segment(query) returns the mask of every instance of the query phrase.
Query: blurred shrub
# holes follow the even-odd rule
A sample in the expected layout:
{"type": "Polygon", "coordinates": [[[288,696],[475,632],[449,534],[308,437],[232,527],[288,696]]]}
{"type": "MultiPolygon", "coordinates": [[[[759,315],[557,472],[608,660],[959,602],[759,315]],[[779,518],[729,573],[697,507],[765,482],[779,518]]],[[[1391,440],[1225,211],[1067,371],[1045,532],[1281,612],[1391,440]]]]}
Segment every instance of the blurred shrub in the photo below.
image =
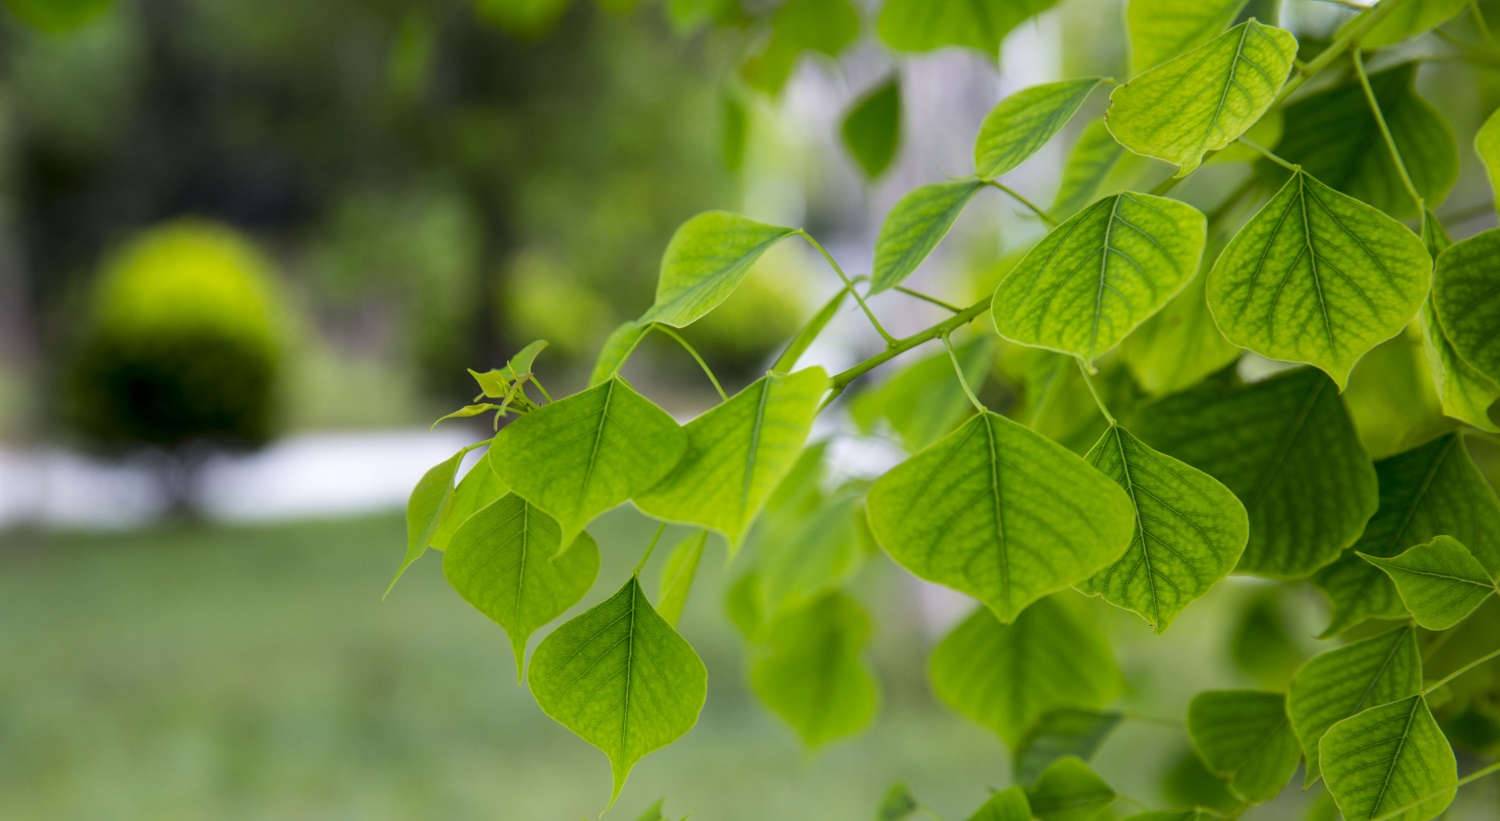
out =
{"type": "Polygon", "coordinates": [[[284,311],[267,263],[246,240],[229,228],[198,220],[184,220],[148,230],[117,251],[105,264],[91,294],[63,385],[63,418],[72,431],[94,448],[112,453],[145,444],[174,450],[191,443],[250,448],[267,442],[275,432],[275,396],[286,345],[284,311]]]}

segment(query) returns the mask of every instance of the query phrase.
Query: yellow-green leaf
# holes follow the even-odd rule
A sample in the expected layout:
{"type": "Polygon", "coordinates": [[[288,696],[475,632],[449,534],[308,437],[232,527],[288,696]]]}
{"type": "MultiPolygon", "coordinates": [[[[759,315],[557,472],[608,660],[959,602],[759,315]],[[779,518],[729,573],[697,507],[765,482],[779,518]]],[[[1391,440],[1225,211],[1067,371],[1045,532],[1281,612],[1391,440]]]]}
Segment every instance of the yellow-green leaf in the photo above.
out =
{"type": "Polygon", "coordinates": [[[1203,691],[1189,704],[1188,731],[1196,750],[1211,771],[1226,779],[1232,791],[1246,801],[1260,803],[1275,797],[1292,777],[1302,753],[1289,723],[1282,694],[1247,690],[1203,691]]]}
{"type": "Polygon", "coordinates": [[[1359,554],[1361,558],[1374,565],[1390,577],[1407,609],[1418,624],[1428,630],[1445,631],[1466,618],[1487,599],[1498,592],[1495,581],[1486,569],[1463,544],[1448,536],[1439,536],[1428,542],[1414,547],[1394,557],[1385,558],[1359,554]]]}
{"type": "Polygon", "coordinates": [[[1382,818],[1391,821],[1426,821],[1440,815],[1452,801],[1457,788],[1456,758],[1423,696],[1417,695],[1371,708],[1332,725],[1320,743],[1321,771],[1343,817],[1366,819],[1382,818]]]}
{"type": "Polygon", "coordinates": [[[1103,78],[1086,78],[1031,86],[1007,97],[991,110],[981,124],[974,150],[976,174],[983,178],[995,178],[1017,167],[1044,145],[1064,127],[1095,88],[1103,82],[1103,78]]]}
{"type": "Polygon", "coordinates": [[[1150,394],[1163,395],[1186,389],[1239,358],[1240,350],[1225,339],[1212,318],[1207,305],[1205,291],[1207,273],[1205,269],[1192,279],[1189,284],[1160,311],[1130,334],[1121,344],[1121,358],[1141,387],[1150,394]]]}
{"type": "Polygon", "coordinates": [[[892,50],[900,52],[923,52],[951,46],[975,49],[991,59],[998,59],[999,47],[1009,32],[1030,18],[1055,6],[1058,0],[885,0],[877,20],[877,32],[882,42],[892,50]]]}
{"type": "Polygon", "coordinates": [[[658,322],[676,327],[685,327],[710,312],[727,299],[747,276],[752,266],[766,250],[781,240],[796,233],[795,229],[765,224],[729,212],[711,211],[693,217],[679,227],[670,241],[662,259],[655,302],[641,318],[641,323],[658,322]]]}
{"type": "Polygon", "coordinates": [[[1131,74],[1138,74],[1201,45],[1218,35],[1233,22],[1246,4],[1246,0],[1129,0],[1126,6],[1126,29],[1130,52],[1131,74]]]}
{"type": "Polygon", "coordinates": [[[767,630],[763,651],[750,665],[750,685],[757,697],[794,730],[805,747],[814,749],[861,732],[874,720],[879,700],[879,685],[862,655],[871,631],[870,620],[856,600],[844,593],[833,593],[774,621],[767,630]]]}
{"type": "Polygon", "coordinates": [[[969,201],[984,184],[976,178],[922,186],[907,193],[892,208],[882,225],[876,240],[870,290],[875,293],[895,287],[914,271],[939,244],[969,201]]]}

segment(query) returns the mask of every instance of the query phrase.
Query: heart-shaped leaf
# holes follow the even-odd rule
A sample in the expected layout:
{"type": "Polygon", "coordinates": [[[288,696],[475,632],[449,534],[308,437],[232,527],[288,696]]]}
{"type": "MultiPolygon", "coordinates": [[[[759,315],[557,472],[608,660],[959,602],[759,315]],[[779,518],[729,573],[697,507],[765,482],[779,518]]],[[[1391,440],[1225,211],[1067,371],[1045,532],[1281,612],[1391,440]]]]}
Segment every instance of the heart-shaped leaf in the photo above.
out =
{"type": "Polygon", "coordinates": [[[726,301],[748,274],[753,264],[772,246],[781,240],[796,233],[795,229],[765,224],[729,212],[711,211],[697,215],[681,225],[673,235],[664,254],[659,275],[655,303],[641,318],[641,323],[658,322],[676,327],[686,327],[726,301]]]}
{"type": "Polygon", "coordinates": [[[1360,554],[1361,558],[1377,567],[1392,579],[1403,602],[1417,624],[1429,630],[1444,631],[1464,620],[1487,599],[1498,592],[1495,581],[1486,569],[1463,544],[1448,536],[1438,536],[1431,541],[1414,547],[1394,557],[1384,558],[1360,554]]]}
{"type": "Polygon", "coordinates": [[[1456,761],[1451,747],[1433,716],[1424,696],[1418,695],[1374,707],[1332,725],[1320,743],[1321,771],[1344,818],[1387,819],[1394,821],[1425,821],[1439,816],[1453,800],[1457,783],[1456,761]]]}
{"type": "Polygon", "coordinates": [[[1188,731],[1196,750],[1211,771],[1226,779],[1232,791],[1247,801],[1258,803],[1274,798],[1291,778],[1302,754],[1287,717],[1284,697],[1279,693],[1244,690],[1202,692],[1189,704],[1188,731]]]}

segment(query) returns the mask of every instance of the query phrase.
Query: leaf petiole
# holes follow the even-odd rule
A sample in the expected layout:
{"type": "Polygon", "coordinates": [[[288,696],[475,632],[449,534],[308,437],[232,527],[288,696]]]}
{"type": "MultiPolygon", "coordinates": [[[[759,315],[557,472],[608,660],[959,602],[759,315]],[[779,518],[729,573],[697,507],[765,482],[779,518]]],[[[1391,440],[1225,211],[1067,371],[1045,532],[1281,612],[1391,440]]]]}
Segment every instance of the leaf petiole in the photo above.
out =
{"type": "Polygon", "coordinates": [[[1415,204],[1419,214],[1426,210],[1424,199],[1414,184],[1381,109],[1365,69],[1361,51],[1356,48],[1352,53],[1352,62],[1369,106],[1398,173],[1403,186],[1415,204]]]}
{"type": "Polygon", "coordinates": [[[1241,144],[1281,167],[1293,173],[1299,173],[1302,169],[1300,165],[1286,160],[1269,149],[1242,136],[1236,139],[1241,144]]]}
{"type": "Polygon", "coordinates": [[[928,303],[942,308],[956,314],[961,313],[964,309],[960,307],[936,297],[917,290],[908,288],[904,286],[898,285],[891,289],[905,295],[928,303]]]}
{"type": "Polygon", "coordinates": [[[657,545],[660,541],[667,527],[667,522],[661,522],[644,552],[632,571],[633,576],[638,577],[648,561],[657,545]]]}
{"type": "Polygon", "coordinates": [[[813,237],[805,229],[798,229],[795,233],[799,235],[821,254],[825,260],[840,278],[848,291],[854,298],[872,326],[889,346],[896,344],[897,340],[885,329],[868,305],[864,298],[855,289],[853,280],[846,274],[833,256],[813,237]]]}
{"type": "Polygon", "coordinates": [[[1109,425],[1113,427],[1118,424],[1116,419],[1110,412],[1097,391],[1090,376],[1090,366],[1080,357],[1074,357],[1085,384],[1098,409],[1109,425]]]}
{"type": "Polygon", "coordinates": [[[1438,690],[1465,674],[1486,663],[1500,657],[1500,649],[1496,649],[1466,664],[1445,676],[1423,690],[1422,695],[1425,696],[1438,690]]]}
{"type": "Polygon", "coordinates": [[[706,361],[686,339],[669,326],[659,323],[653,323],[651,328],[675,340],[695,360],[709,380],[722,400],[727,400],[727,395],[721,384],[706,361]]]}
{"type": "Polygon", "coordinates": [[[963,369],[957,358],[956,352],[949,335],[945,334],[941,338],[959,383],[964,393],[977,412],[983,414],[988,410],[978,398],[964,375],[963,369]]]}
{"type": "Polygon", "coordinates": [[[1006,185],[994,179],[984,179],[983,183],[1006,194],[1031,211],[1047,225],[1054,227],[1058,224],[1056,219],[1023,195],[1006,185]]]}

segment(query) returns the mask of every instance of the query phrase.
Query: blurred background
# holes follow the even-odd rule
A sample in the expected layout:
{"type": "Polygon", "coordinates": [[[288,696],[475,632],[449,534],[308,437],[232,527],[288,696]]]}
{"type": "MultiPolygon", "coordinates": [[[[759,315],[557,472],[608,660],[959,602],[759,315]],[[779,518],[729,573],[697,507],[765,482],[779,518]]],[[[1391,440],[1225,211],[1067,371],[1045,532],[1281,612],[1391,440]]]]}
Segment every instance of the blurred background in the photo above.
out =
{"type": "MultiPolygon", "coordinates": [[[[425,468],[487,432],[482,419],[427,426],[474,393],[465,369],[495,367],[532,338],[551,341],[538,366],[556,392],[581,386],[603,337],[650,304],[660,253],[677,224],[712,207],[811,230],[852,273],[867,270],[880,218],[910,187],[969,172],[971,139],[988,108],[1016,88],[1066,76],[1124,73],[1121,5],[1111,0],[1067,0],[1011,33],[997,62],[954,49],[897,59],[874,42],[870,21],[838,59],[769,46],[759,1],[733,26],[685,24],[651,0],[540,3],[529,0],[6,0],[0,4],[0,818],[591,818],[607,797],[604,757],[543,717],[516,681],[504,635],[445,587],[436,556],[418,564],[387,601],[379,597],[404,548],[404,498],[425,468]],[[895,165],[871,183],[838,144],[839,121],[852,102],[900,70],[902,137],[895,165]]],[[[722,611],[722,552],[715,553],[696,589],[683,628],[712,671],[709,703],[698,731],[639,765],[613,817],[632,818],[656,798],[693,819],[868,818],[888,784],[902,780],[941,814],[959,817],[1010,776],[1000,741],[938,707],[924,684],[926,650],[963,607],[876,560],[856,582],[874,617],[884,709],[870,734],[811,756],[747,692],[740,643],[722,611]]],[[[1129,616],[1089,602],[1120,643],[1132,709],[1161,719],[1130,724],[1103,749],[1098,768],[1136,800],[1155,805],[1223,802],[1174,727],[1188,695],[1202,687],[1282,686],[1326,618],[1320,598],[1232,580],[1158,641],[1129,616]]],[[[784,245],[768,256],[724,309],[686,332],[733,389],[747,383],[838,282],[805,247],[784,245]]],[[[981,197],[914,283],[967,303],[1041,228],[1006,202],[981,197]]],[[[714,400],[690,360],[651,341],[630,364],[631,379],[683,420],[714,400]]],[[[1419,81],[1425,96],[1464,134],[1500,102],[1495,74],[1432,62],[1419,81]]],[[[651,532],[643,517],[621,509],[593,526],[606,559],[589,606],[615,587],[651,532]]],[[[1458,237],[1495,223],[1489,189],[1465,145],[1461,176],[1442,213],[1458,237]]],[[[1412,433],[1369,376],[1360,432],[1387,454],[1412,433]]],[[[879,342],[847,311],[808,358],[832,367],[852,362],[879,342]]],[[[1006,180],[1040,199],[1052,194],[1065,142],[1049,147],[1006,180]]],[[[844,473],[877,471],[898,453],[882,440],[852,440],[834,449],[844,473]]],[[[1284,4],[1301,31],[1332,31],[1346,10],[1301,0],[1284,4]]],[[[942,314],[900,299],[876,304],[895,333],[926,326],[942,314]]],[[[1295,798],[1259,811],[1267,819],[1297,811],[1295,798]]],[[[1224,184],[1212,169],[1183,189],[1224,184]]]]}

